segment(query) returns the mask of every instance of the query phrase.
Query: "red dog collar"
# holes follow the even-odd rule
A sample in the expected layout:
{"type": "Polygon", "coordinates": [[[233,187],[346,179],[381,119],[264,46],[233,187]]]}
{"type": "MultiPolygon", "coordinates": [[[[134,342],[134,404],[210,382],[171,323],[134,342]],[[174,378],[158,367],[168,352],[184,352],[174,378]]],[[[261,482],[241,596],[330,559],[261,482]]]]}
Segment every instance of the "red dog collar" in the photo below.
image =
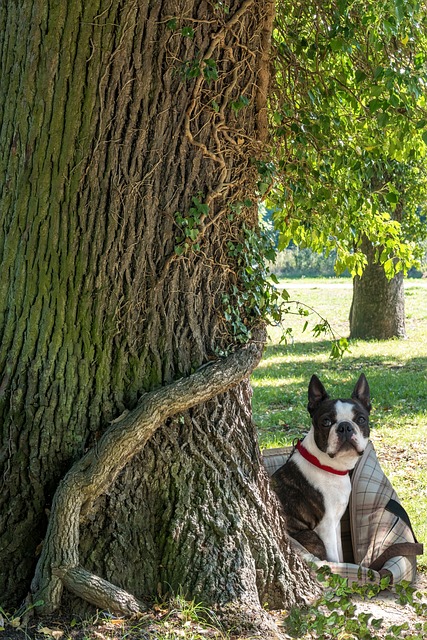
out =
{"type": "Polygon", "coordinates": [[[315,466],[329,473],[342,476],[346,475],[350,472],[348,470],[340,471],[328,466],[323,465],[319,460],[306,449],[303,445],[299,439],[296,444],[296,448],[303,458],[315,466]]]}

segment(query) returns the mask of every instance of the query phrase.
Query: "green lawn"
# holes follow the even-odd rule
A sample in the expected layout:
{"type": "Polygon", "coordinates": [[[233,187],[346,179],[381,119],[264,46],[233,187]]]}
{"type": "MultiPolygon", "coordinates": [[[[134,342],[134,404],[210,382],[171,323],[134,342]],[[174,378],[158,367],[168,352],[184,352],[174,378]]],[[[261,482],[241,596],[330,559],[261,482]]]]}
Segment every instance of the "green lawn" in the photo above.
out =
{"type": "MultiPolygon", "coordinates": [[[[286,325],[293,328],[293,341],[284,346],[279,344],[281,330],[274,328],[270,330],[270,340],[262,361],[252,377],[254,419],[258,426],[261,448],[269,448],[291,444],[295,437],[307,431],[311,424],[306,410],[308,381],[314,372],[318,375],[331,395],[342,397],[349,396],[360,373],[364,372],[370,384],[373,408],[371,415],[371,436],[381,463],[409,514],[419,540],[427,545],[427,282],[423,280],[407,280],[405,284],[408,340],[354,341],[342,360],[331,360],[329,356],[331,345],[325,338],[314,338],[309,329],[318,321],[314,313],[308,317],[309,326],[303,331],[305,320],[298,315],[288,314],[286,325]]],[[[330,322],[335,332],[341,336],[348,337],[348,315],[352,296],[351,279],[311,280],[302,279],[284,283],[292,298],[313,308],[330,322]]],[[[427,570],[427,553],[420,560],[420,566],[427,570]]]]}

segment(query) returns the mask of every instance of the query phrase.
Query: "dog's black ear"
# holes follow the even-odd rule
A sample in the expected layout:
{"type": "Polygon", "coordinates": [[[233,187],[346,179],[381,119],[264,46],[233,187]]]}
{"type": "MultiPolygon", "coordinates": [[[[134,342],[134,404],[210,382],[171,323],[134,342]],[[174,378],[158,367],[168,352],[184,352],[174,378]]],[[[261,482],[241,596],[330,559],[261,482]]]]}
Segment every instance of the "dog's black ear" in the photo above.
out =
{"type": "Polygon", "coordinates": [[[313,415],[320,403],[329,397],[323,385],[319,379],[316,375],[312,375],[309,385],[308,390],[308,403],[307,408],[310,415],[313,415]]]}
{"type": "Polygon", "coordinates": [[[370,412],[371,408],[370,397],[370,391],[368,382],[364,374],[362,373],[359,378],[356,384],[351,397],[356,400],[357,400],[370,412]]]}

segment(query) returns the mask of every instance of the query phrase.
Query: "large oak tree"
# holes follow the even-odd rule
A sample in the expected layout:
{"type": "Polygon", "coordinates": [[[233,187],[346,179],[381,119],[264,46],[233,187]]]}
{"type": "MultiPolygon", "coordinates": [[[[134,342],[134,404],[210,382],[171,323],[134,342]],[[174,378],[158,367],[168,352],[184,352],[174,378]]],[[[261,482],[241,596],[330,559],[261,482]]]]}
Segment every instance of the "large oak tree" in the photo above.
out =
{"type": "Polygon", "coordinates": [[[1,263],[0,334],[1,490],[0,495],[1,605],[14,606],[31,591],[44,612],[58,607],[64,588],[97,605],[130,612],[141,609],[154,597],[181,589],[185,595],[217,603],[237,602],[258,610],[261,605],[286,606],[303,601],[315,588],[307,568],[292,552],[283,531],[283,519],[264,473],[251,414],[251,393],[247,377],[260,358],[264,340],[259,306],[240,257],[243,246],[247,258],[257,238],[256,184],[267,137],[266,101],[269,76],[269,50],[274,8],[271,0],[216,2],[201,0],[110,0],[59,2],[48,0],[2,3],[0,10],[0,259],[1,263]]]}

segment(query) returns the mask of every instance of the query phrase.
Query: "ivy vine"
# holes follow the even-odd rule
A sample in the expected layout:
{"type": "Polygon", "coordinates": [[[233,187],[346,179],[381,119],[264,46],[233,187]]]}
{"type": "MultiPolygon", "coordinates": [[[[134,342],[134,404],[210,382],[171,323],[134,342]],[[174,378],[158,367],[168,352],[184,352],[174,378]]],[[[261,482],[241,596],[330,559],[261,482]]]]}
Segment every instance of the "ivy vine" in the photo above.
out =
{"type": "Polygon", "coordinates": [[[209,212],[209,206],[201,201],[201,194],[198,196],[193,196],[192,201],[193,205],[185,215],[178,211],[175,214],[175,221],[180,231],[179,235],[176,238],[176,243],[174,249],[176,255],[182,255],[191,249],[193,251],[200,251],[200,245],[199,241],[203,226],[203,222],[209,212]]]}
{"type": "MultiPolygon", "coordinates": [[[[286,343],[291,337],[291,329],[286,326],[286,315],[290,313],[296,314],[305,319],[303,330],[309,327],[308,315],[315,315],[317,320],[310,330],[316,337],[326,334],[332,337],[331,358],[340,358],[349,347],[348,339],[336,335],[328,320],[322,317],[313,309],[290,298],[289,293],[281,287],[277,277],[272,273],[271,268],[277,255],[277,240],[273,229],[261,220],[258,227],[254,228],[243,223],[238,241],[228,241],[227,246],[228,254],[236,266],[237,279],[230,292],[224,293],[222,299],[224,317],[236,341],[245,342],[252,338],[251,328],[262,322],[272,326],[280,326],[282,331],[281,343],[286,343]]],[[[252,206],[251,199],[232,205],[233,213],[230,217],[241,214],[243,208],[252,206]]]]}

